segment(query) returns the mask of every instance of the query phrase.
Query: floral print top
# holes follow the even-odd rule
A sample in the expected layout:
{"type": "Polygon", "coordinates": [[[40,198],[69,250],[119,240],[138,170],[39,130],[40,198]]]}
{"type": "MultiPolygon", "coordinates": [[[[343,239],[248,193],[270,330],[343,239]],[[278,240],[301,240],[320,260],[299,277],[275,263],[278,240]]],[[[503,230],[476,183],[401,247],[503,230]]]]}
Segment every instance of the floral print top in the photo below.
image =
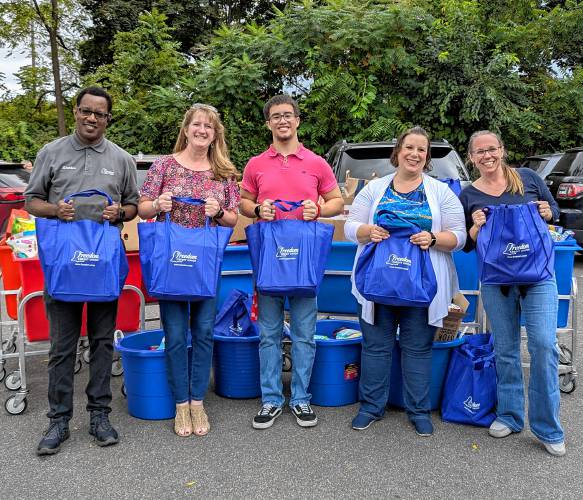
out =
{"type": "MultiPolygon", "coordinates": [[[[185,168],[171,155],[167,155],[157,158],[148,171],[146,179],[141,189],[141,195],[153,199],[157,198],[160,194],[170,191],[174,196],[206,199],[212,197],[218,201],[221,208],[225,210],[234,210],[238,207],[240,196],[238,185],[235,179],[220,181],[214,179],[214,175],[211,170],[201,171],[195,171],[185,168]]],[[[196,206],[174,200],[170,214],[171,221],[189,228],[205,226],[204,205],[196,206]]],[[[165,214],[161,213],[156,220],[165,221],[165,214]]],[[[213,220],[211,225],[217,225],[213,220]]]]}

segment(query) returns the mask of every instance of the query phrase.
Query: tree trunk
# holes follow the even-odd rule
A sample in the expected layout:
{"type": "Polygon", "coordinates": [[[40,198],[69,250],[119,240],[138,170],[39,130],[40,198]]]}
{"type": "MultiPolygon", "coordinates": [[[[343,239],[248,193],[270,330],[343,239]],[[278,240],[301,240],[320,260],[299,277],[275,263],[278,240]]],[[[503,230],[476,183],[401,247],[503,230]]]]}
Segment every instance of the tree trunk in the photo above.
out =
{"type": "Polygon", "coordinates": [[[52,70],[54,82],[54,90],[58,122],[58,131],[60,137],[67,135],[64,110],[63,97],[61,85],[60,65],[59,58],[59,52],[57,40],[57,32],[59,24],[58,11],[58,0],[51,0],[52,13],[51,14],[51,24],[49,32],[52,70]]]}

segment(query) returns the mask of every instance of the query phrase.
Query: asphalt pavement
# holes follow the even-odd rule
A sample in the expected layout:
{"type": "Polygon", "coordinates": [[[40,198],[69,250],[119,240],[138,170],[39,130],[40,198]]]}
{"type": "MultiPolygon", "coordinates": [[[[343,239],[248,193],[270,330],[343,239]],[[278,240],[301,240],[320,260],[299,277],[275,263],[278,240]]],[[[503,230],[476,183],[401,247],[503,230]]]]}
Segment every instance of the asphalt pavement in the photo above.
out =
{"type": "MultiPolygon", "coordinates": [[[[122,377],[112,379],[113,398],[111,419],[121,437],[119,445],[106,448],[96,446],[89,435],[84,391],[89,368],[85,364],[75,381],[75,414],[71,422],[71,437],[56,456],[36,457],[35,449],[46,423],[46,355],[27,359],[30,391],[27,411],[21,415],[12,416],[0,409],[0,498],[14,499],[102,497],[111,499],[208,498],[501,498],[583,498],[583,430],[582,413],[583,387],[561,397],[561,414],[566,436],[567,456],[560,458],[549,456],[528,429],[500,440],[489,437],[486,429],[443,423],[436,411],[433,415],[435,435],[423,438],[416,435],[403,412],[391,409],[383,420],[360,432],[351,430],[350,422],[357,410],[357,405],[334,408],[315,407],[319,422],[315,428],[299,428],[288,409],[268,430],[253,430],[251,422],[261,400],[236,400],[219,397],[211,389],[205,403],[213,430],[205,437],[178,438],[172,431],[172,420],[146,421],[130,417],[121,391],[122,377]]],[[[578,256],[575,269],[580,290],[583,290],[583,257],[578,256]]],[[[580,336],[577,343],[580,353],[574,361],[582,367],[583,343],[580,336]]],[[[578,324],[583,325],[583,302],[579,299],[578,324]]],[[[2,405],[9,393],[2,383],[0,394],[2,405]]],[[[17,367],[14,359],[5,364],[9,371],[17,367]]],[[[290,383],[286,375],[286,391],[290,383]]]]}

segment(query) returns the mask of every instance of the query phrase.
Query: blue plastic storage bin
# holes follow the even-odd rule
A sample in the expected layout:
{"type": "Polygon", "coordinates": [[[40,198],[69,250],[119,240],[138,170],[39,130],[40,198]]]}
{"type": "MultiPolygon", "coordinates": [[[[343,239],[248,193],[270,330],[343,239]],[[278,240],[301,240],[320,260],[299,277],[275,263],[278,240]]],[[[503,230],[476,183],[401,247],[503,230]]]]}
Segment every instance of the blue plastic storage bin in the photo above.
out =
{"type": "MultiPolygon", "coordinates": [[[[316,340],[316,351],[310,384],[308,390],[312,395],[311,403],[320,406],[340,406],[352,404],[358,402],[358,385],[360,377],[361,338],[337,340],[331,337],[330,340],[316,340]]],[[[341,327],[360,329],[359,323],[355,321],[327,320],[319,320],[316,325],[317,334],[330,337],[333,331],[341,327]]]]}
{"type": "Polygon", "coordinates": [[[214,335],[214,342],[213,361],[215,392],[220,396],[239,399],[261,397],[259,354],[259,336],[245,337],[234,337],[214,335]]]}
{"type": "MultiPolygon", "coordinates": [[[[460,290],[475,291],[479,290],[479,282],[477,258],[476,250],[467,253],[463,251],[454,252],[452,255],[458,276],[460,290]]],[[[478,295],[464,295],[469,303],[463,322],[474,322],[476,317],[476,312],[478,300],[478,295]]]]}
{"type": "MultiPolygon", "coordinates": [[[[572,278],[575,252],[582,249],[577,245],[575,240],[569,240],[561,242],[555,242],[555,270],[558,292],[559,295],[569,295],[571,292],[572,278]]],[[[569,299],[560,299],[558,307],[557,327],[561,328],[567,325],[569,309],[569,299]]]]}
{"type": "Polygon", "coordinates": [[[357,314],[357,303],[355,298],[351,292],[351,281],[350,281],[357,245],[351,242],[333,242],[331,251],[326,264],[326,273],[322,282],[319,293],[317,298],[319,311],[340,314],[357,314]]]}
{"type": "Polygon", "coordinates": [[[233,289],[237,289],[253,294],[253,281],[250,257],[247,245],[228,245],[225,252],[217,297],[217,310],[219,310],[233,289]]]}
{"type": "Polygon", "coordinates": [[[115,348],[120,352],[124,371],[124,382],[127,395],[128,412],[133,416],[141,419],[152,420],[169,419],[175,417],[175,402],[172,396],[167,379],[164,350],[150,350],[150,346],[159,345],[164,335],[163,330],[153,330],[129,335],[120,340],[115,348]]]}
{"type": "MultiPolygon", "coordinates": [[[[432,366],[430,391],[431,409],[436,410],[440,407],[442,389],[452,349],[464,343],[463,337],[452,341],[446,342],[434,342],[432,352],[432,366]]],[[[401,351],[398,339],[393,350],[390,385],[389,396],[389,404],[396,407],[404,408],[403,397],[403,387],[401,360],[401,351]]]]}

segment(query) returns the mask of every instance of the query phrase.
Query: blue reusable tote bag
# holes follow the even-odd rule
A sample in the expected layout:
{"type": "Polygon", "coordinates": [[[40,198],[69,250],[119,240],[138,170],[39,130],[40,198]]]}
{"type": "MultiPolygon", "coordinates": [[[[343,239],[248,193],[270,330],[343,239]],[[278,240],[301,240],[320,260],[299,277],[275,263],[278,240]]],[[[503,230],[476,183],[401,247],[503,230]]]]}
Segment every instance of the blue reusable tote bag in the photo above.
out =
{"type": "Polygon", "coordinates": [[[484,284],[491,285],[526,285],[541,282],[552,278],[554,271],[554,248],[552,239],[546,224],[540,216],[535,202],[518,205],[502,205],[485,207],[486,222],[479,231],[476,248],[477,252],[480,281],[484,284]]]}
{"type": "Polygon", "coordinates": [[[495,420],[495,411],[497,400],[497,385],[495,359],[492,336],[488,334],[477,334],[465,336],[465,343],[452,351],[443,390],[441,412],[443,421],[487,427],[495,420]]]}
{"type": "MultiPolygon", "coordinates": [[[[203,228],[187,228],[170,221],[170,217],[167,212],[165,222],[143,223],[137,225],[140,244],[140,258],[143,280],[150,296],[164,300],[195,301],[216,297],[224,252],[232,233],[232,228],[218,226],[210,227],[208,217],[203,228]]],[[[197,205],[204,204],[204,200],[185,197],[173,197],[174,201],[197,205]]]]}
{"type": "Polygon", "coordinates": [[[453,192],[454,192],[458,198],[461,193],[462,187],[461,189],[461,184],[459,179],[445,178],[443,178],[438,180],[448,185],[453,192]]]}
{"type": "Polygon", "coordinates": [[[237,289],[233,289],[216,317],[214,331],[214,335],[245,337],[258,335],[258,331],[251,319],[252,295],[237,289]]]}
{"type": "MultiPolygon", "coordinates": [[[[40,262],[48,294],[55,299],[70,302],[108,302],[118,298],[123,288],[129,269],[127,259],[118,228],[110,225],[107,221],[100,223],[90,220],[83,220],[67,222],[56,219],[36,218],[36,227],[40,262]]],[[[88,190],[77,193],[73,193],[65,198],[66,203],[75,197],[104,196],[110,205],[113,199],[107,194],[97,190],[88,190]]]]}
{"type": "MultiPolygon", "coordinates": [[[[251,225],[245,228],[256,288],[263,295],[284,296],[316,297],[324,275],[325,265],[331,248],[334,229],[333,225],[312,221],[288,220],[280,220],[271,222],[262,222],[251,225]]],[[[300,207],[302,202],[292,202],[276,200],[274,204],[284,211],[290,211],[300,207]]]]}
{"type": "Polygon", "coordinates": [[[357,261],[354,278],[356,286],[360,294],[368,300],[376,303],[397,306],[428,307],[435,296],[437,291],[437,283],[429,252],[420,249],[418,245],[413,244],[408,240],[412,234],[419,232],[419,227],[388,227],[390,237],[378,243],[370,243],[365,246],[357,261]]]}

